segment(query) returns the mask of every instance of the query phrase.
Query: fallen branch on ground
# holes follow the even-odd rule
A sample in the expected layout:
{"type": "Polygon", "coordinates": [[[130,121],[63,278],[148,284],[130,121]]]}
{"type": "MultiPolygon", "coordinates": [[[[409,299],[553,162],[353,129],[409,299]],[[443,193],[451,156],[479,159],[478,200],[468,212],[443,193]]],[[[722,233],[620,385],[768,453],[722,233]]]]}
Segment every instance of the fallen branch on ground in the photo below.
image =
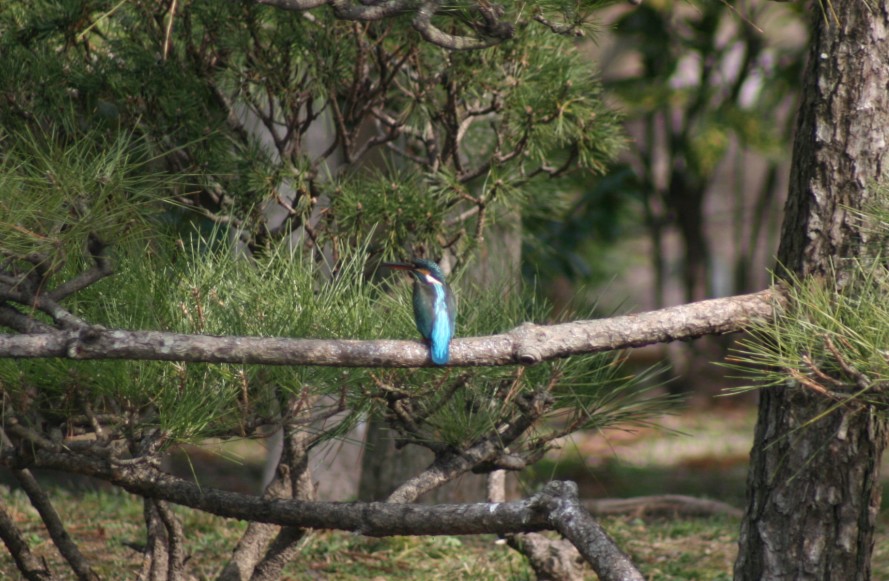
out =
{"type": "Polygon", "coordinates": [[[655,495],[629,498],[614,498],[606,499],[584,500],[582,505],[595,516],[632,515],[640,517],[644,516],[679,517],[702,517],[723,515],[740,518],[744,514],[742,510],[723,502],[683,495],[655,495]]]}

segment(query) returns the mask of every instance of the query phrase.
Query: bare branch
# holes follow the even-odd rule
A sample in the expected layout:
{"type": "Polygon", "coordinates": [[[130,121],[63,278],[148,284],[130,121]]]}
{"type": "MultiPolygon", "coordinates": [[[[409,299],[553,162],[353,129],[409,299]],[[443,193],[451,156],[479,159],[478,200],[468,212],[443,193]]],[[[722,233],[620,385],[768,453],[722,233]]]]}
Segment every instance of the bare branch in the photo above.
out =
{"type": "MultiPolygon", "coordinates": [[[[308,452],[312,437],[305,431],[301,429],[298,422],[294,421],[298,415],[307,415],[307,411],[300,409],[299,398],[291,395],[288,399],[288,408],[283,427],[283,443],[281,457],[279,461],[279,468],[288,467],[285,473],[289,475],[291,498],[310,501],[317,498],[308,463],[308,452]]],[[[251,581],[273,581],[280,578],[284,567],[299,553],[299,541],[305,537],[306,529],[299,527],[282,527],[272,541],[263,557],[258,563],[251,577],[251,581]]]]}
{"type": "Polygon", "coordinates": [[[89,286],[113,273],[111,262],[107,254],[107,246],[96,236],[91,234],[87,241],[88,250],[94,261],[94,266],[80,273],[57,287],[46,295],[51,299],[57,302],[89,286]]]}
{"type": "Polygon", "coordinates": [[[431,19],[441,3],[437,0],[431,0],[423,3],[418,10],[412,22],[414,29],[427,41],[441,47],[452,50],[475,50],[490,47],[508,38],[491,38],[484,40],[477,38],[447,34],[431,24],[431,19]]]}
{"type": "Polygon", "coordinates": [[[82,581],[91,581],[100,578],[92,570],[88,562],[67,532],[61,519],[50,501],[49,497],[28,469],[22,470],[13,470],[12,473],[28,496],[31,503],[38,512],[53,542],[61,555],[68,563],[78,579],[82,581]]]}
{"type": "Polygon", "coordinates": [[[347,0],[254,0],[259,4],[263,4],[287,10],[302,11],[319,7],[326,4],[331,6],[337,19],[356,21],[376,21],[415,10],[416,14],[412,23],[416,31],[428,42],[450,50],[473,50],[489,47],[514,37],[514,28],[510,23],[500,20],[500,15],[486,3],[480,3],[475,7],[485,22],[481,31],[485,38],[461,36],[449,34],[432,25],[431,20],[440,7],[441,2],[437,0],[428,0],[417,6],[416,0],[392,0],[370,3],[353,3],[347,0]]]}
{"type": "Polygon", "coordinates": [[[521,533],[523,534],[507,535],[506,540],[509,546],[525,556],[533,570],[537,579],[542,580],[561,580],[584,579],[583,568],[584,559],[573,545],[564,538],[552,539],[541,533],[521,533]]]}
{"type": "Polygon", "coordinates": [[[155,507],[158,515],[165,528],[166,533],[168,556],[167,569],[168,573],[167,578],[171,581],[179,581],[183,579],[183,571],[187,557],[185,553],[184,542],[184,531],[180,521],[165,502],[160,501],[155,503],[155,507]]]}
{"type": "Polygon", "coordinates": [[[368,4],[359,3],[355,4],[347,0],[255,0],[259,3],[289,10],[296,10],[300,11],[318,7],[328,3],[332,7],[337,18],[345,20],[370,21],[381,20],[410,10],[416,3],[412,0],[390,0],[368,4]]]}
{"type": "Polygon", "coordinates": [[[630,560],[582,506],[577,498],[577,486],[572,482],[552,482],[547,487],[557,494],[546,496],[541,498],[543,504],[550,512],[551,521],[559,532],[574,545],[591,565],[601,579],[619,579],[623,581],[644,581],[643,577],[630,560]]]}
{"type": "Polygon", "coordinates": [[[30,550],[28,545],[0,498],[0,536],[6,545],[19,570],[27,581],[51,581],[57,578],[49,570],[44,562],[38,559],[30,550]]]}
{"type": "Polygon", "coordinates": [[[36,333],[50,333],[56,330],[52,326],[37,320],[22,313],[14,307],[0,303],[0,326],[5,326],[18,332],[27,334],[36,333]]]}
{"type": "Polygon", "coordinates": [[[329,0],[256,0],[257,3],[272,6],[283,9],[300,11],[312,9],[327,4],[329,0]]]}
{"type": "Polygon", "coordinates": [[[528,398],[522,415],[503,424],[491,434],[486,435],[465,449],[455,453],[440,454],[429,468],[400,485],[386,500],[391,503],[402,503],[413,502],[420,496],[443,485],[483,463],[492,459],[519,437],[539,419],[552,403],[552,399],[547,392],[539,392],[528,398]]]}
{"type": "Polygon", "coordinates": [[[62,327],[71,329],[81,328],[87,326],[85,322],[65,309],[48,295],[43,295],[13,288],[8,287],[6,288],[0,287],[0,304],[5,301],[15,302],[21,305],[32,307],[48,315],[62,327]]]}
{"type": "Polygon", "coordinates": [[[273,581],[281,578],[281,573],[284,567],[299,553],[300,547],[299,542],[306,536],[306,530],[298,527],[283,527],[275,537],[262,560],[255,569],[250,581],[273,581]]]}
{"type": "Polygon", "coordinates": [[[268,499],[201,486],[170,475],[146,464],[121,466],[112,464],[106,460],[63,450],[58,452],[36,449],[31,457],[20,457],[17,452],[6,450],[0,453],[0,464],[12,468],[22,468],[31,465],[93,476],[110,482],[141,496],[172,502],[221,516],[302,528],[346,530],[369,536],[414,535],[501,534],[557,529],[566,536],[590,562],[603,581],[643,579],[629,561],[582,507],[573,484],[556,482],[548,484],[542,492],[529,499],[515,502],[448,505],[417,505],[374,502],[366,503],[316,502],[268,499]]]}
{"type": "MultiPolygon", "coordinates": [[[[427,347],[420,341],[388,340],[365,341],[192,335],[153,331],[110,330],[99,327],[88,327],[83,329],[30,335],[0,335],[0,357],[41,358],[154,360],[223,363],[401,368],[431,366],[427,347]]],[[[569,356],[615,350],[740,331],[756,320],[772,318],[776,305],[784,300],[779,290],[770,289],[751,294],[704,301],[637,314],[551,325],[524,324],[507,333],[492,336],[456,339],[451,346],[451,366],[475,366],[528,365],[569,356]]]]}
{"type": "Polygon", "coordinates": [[[143,500],[143,511],[147,534],[145,551],[139,577],[140,581],[161,581],[167,578],[169,571],[170,554],[168,545],[166,529],[161,520],[157,507],[160,501],[146,496],[143,500]]]}
{"type": "Polygon", "coordinates": [[[583,29],[575,24],[558,24],[550,21],[544,17],[540,12],[534,15],[534,20],[544,25],[556,34],[579,37],[585,36],[584,35],[583,29]]]}
{"type": "MultiPolygon", "coordinates": [[[[250,578],[257,564],[260,560],[271,539],[279,532],[280,527],[274,524],[251,522],[233,550],[231,558],[218,577],[217,581],[240,581],[250,578]]],[[[289,498],[292,494],[292,490],[289,465],[279,463],[275,476],[265,489],[262,498],[268,499],[277,498],[289,498]]]]}

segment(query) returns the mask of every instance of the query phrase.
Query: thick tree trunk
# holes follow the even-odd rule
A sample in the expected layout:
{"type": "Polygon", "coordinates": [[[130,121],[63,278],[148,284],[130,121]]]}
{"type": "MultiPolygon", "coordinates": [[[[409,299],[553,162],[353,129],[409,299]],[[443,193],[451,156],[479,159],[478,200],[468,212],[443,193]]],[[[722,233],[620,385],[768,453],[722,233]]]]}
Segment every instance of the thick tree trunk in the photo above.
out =
{"type": "MultiPolygon", "coordinates": [[[[735,578],[747,580],[826,579],[846,581],[870,579],[874,522],[880,506],[879,463],[886,444],[886,422],[865,408],[842,407],[805,426],[829,408],[832,403],[793,386],[763,390],[748,479],[749,499],[742,527],[735,578]]],[[[790,186],[779,257],[783,272],[803,276],[837,276],[837,284],[842,285],[849,258],[860,257],[867,235],[850,209],[861,208],[875,182],[884,178],[889,124],[889,3],[854,1],[825,3],[823,13],[814,5],[815,28],[798,120],[790,186]]]]}

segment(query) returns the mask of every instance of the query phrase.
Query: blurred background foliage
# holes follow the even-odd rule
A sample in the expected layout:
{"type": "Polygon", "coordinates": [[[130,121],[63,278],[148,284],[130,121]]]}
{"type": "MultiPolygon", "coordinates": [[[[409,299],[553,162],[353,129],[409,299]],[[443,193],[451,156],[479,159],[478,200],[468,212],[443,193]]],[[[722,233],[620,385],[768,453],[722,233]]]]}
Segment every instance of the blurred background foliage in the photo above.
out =
{"type": "MultiPolygon", "coordinates": [[[[617,309],[650,309],[759,290],[770,284],[768,272],[773,267],[786,190],[794,116],[807,41],[806,12],[799,3],[655,0],[635,8],[611,7],[601,15],[614,26],[597,43],[584,49],[601,63],[603,84],[609,103],[622,114],[629,145],[604,174],[577,184],[569,210],[558,219],[526,217],[525,273],[540,273],[548,282],[544,286],[556,305],[597,304],[604,314],[617,309]]],[[[640,364],[662,359],[669,362],[670,390],[700,394],[702,402],[734,381],[709,362],[722,359],[731,344],[731,337],[708,337],[688,345],[663,345],[633,352],[640,364]]]]}

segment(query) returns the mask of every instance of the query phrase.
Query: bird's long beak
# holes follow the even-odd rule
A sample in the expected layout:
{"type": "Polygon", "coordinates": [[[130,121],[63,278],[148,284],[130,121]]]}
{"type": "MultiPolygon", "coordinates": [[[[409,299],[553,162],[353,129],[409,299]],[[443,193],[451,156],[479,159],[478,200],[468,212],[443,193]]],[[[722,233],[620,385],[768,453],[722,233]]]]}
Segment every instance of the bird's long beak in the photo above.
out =
{"type": "Polygon", "coordinates": [[[381,266],[387,267],[392,269],[401,270],[406,270],[411,271],[415,270],[415,266],[411,264],[405,263],[387,263],[383,262],[385,263],[381,263],[381,266]]]}

